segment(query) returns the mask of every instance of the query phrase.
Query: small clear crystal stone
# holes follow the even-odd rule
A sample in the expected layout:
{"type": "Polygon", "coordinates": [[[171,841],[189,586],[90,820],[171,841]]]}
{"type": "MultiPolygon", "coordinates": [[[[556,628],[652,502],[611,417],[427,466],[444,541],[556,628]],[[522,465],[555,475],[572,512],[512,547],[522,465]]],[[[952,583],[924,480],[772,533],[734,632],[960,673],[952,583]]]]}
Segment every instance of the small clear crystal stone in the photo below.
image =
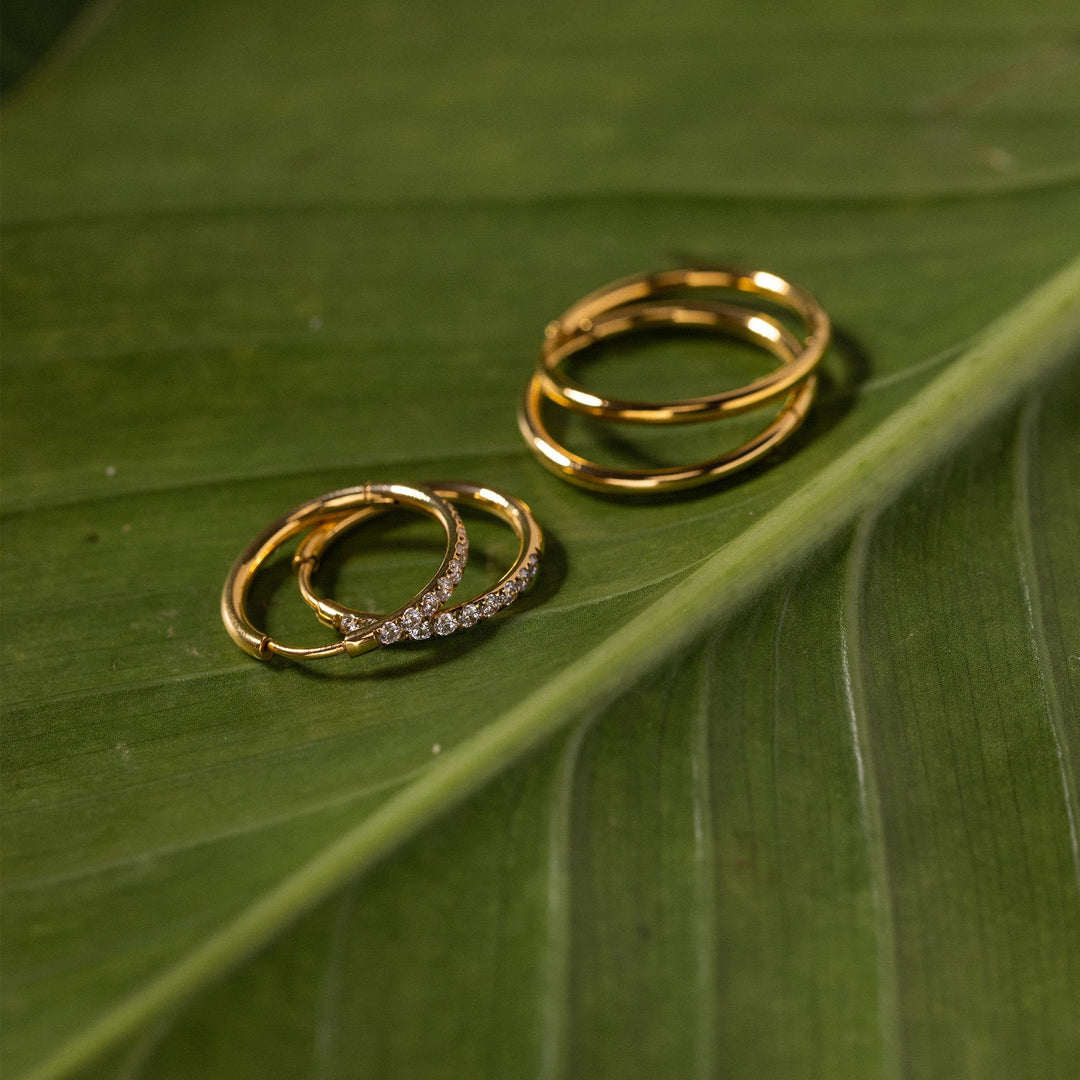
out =
{"type": "Polygon", "coordinates": [[[476,624],[480,617],[476,604],[470,603],[463,606],[459,611],[457,617],[457,622],[460,627],[467,628],[476,624]]]}
{"type": "Polygon", "coordinates": [[[388,645],[400,640],[402,633],[401,627],[395,622],[391,620],[383,624],[377,631],[377,636],[382,644],[388,645]]]}
{"type": "Polygon", "coordinates": [[[420,612],[416,608],[410,607],[404,611],[401,617],[401,622],[406,631],[410,632],[424,621],[420,612]]]}
{"type": "Polygon", "coordinates": [[[500,589],[499,595],[502,605],[507,605],[513,602],[517,597],[517,589],[513,582],[509,582],[500,589]]]}
{"type": "Polygon", "coordinates": [[[481,612],[484,617],[490,617],[496,614],[499,610],[501,606],[497,594],[489,594],[483,598],[480,607],[481,612]]]}
{"type": "Polygon", "coordinates": [[[455,583],[447,577],[444,577],[439,579],[436,585],[436,590],[441,600],[445,601],[451,596],[455,588],[455,583]]]}
{"type": "Polygon", "coordinates": [[[425,640],[431,637],[432,631],[432,625],[430,621],[425,619],[421,621],[418,625],[409,629],[409,636],[414,640],[425,640]]]}
{"type": "Polygon", "coordinates": [[[344,634],[349,634],[359,629],[361,625],[360,619],[356,616],[351,614],[345,614],[340,617],[339,622],[340,631],[344,634]]]}
{"type": "Polygon", "coordinates": [[[461,582],[462,574],[462,565],[455,559],[448,566],[445,576],[455,583],[461,582]]]}
{"type": "Polygon", "coordinates": [[[429,592],[423,596],[419,605],[422,612],[427,615],[432,615],[439,610],[441,603],[440,597],[434,592],[429,592]]]}
{"type": "Polygon", "coordinates": [[[445,612],[441,612],[436,618],[434,622],[434,629],[437,634],[441,636],[446,636],[453,633],[457,628],[457,621],[452,614],[445,612]]]}

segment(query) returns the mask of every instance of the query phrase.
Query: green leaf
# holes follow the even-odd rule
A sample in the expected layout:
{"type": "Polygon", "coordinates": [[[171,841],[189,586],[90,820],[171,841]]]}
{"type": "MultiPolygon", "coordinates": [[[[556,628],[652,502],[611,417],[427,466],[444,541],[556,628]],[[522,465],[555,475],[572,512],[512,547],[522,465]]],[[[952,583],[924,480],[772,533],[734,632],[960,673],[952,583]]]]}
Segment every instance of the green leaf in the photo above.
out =
{"type": "MultiPolygon", "coordinates": [[[[3,317],[4,1067],[11,1076],[1065,1076],[1079,1055],[1080,853],[1080,500],[1075,422],[1080,399],[1080,277],[1075,129],[1080,103],[1071,9],[1022,18],[1005,5],[867,17],[836,3],[809,22],[768,6],[722,17],[712,7],[498,10],[492,7],[131,4],[98,11],[97,30],[12,100],[4,117],[3,317]],[[536,466],[517,436],[513,409],[546,321],[591,287],[681,257],[752,263],[789,276],[817,292],[841,329],[812,418],[787,452],[735,483],[688,498],[629,505],[575,491],[536,466]],[[453,639],[310,668],[263,666],[237,651],[221,629],[216,600],[229,562],[262,524],[304,498],[351,482],[440,476],[483,481],[526,498],[547,530],[550,558],[517,614],[453,639]]],[[[340,595],[390,600],[423,579],[434,549],[427,530],[391,522],[374,545],[346,544],[324,583],[340,595]]],[[[673,382],[714,386],[713,350],[688,341],[601,356],[586,377],[661,395],[673,382]]],[[[276,565],[261,596],[273,631],[313,642],[319,633],[276,565]]],[[[702,424],[689,433],[632,433],[639,451],[679,459],[743,428],[702,424]]],[[[510,551],[506,530],[477,521],[478,585],[510,551]]],[[[623,452],[582,426],[569,434],[601,452],[623,452]]]]}

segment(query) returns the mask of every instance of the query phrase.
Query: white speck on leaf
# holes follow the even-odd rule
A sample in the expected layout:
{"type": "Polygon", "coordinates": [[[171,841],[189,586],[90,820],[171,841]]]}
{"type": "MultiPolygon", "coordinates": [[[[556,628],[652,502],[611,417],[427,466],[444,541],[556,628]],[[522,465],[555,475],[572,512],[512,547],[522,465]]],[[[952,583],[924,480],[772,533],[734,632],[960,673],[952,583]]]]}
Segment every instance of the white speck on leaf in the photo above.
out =
{"type": "Polygon", "coordinates": [[[1013,169],[1016,163],[1012,154],[999,147],[986,147],[983,151],[981,156],[983,164],[987,167],[998,172],[1007,172],[1013,169]]]}

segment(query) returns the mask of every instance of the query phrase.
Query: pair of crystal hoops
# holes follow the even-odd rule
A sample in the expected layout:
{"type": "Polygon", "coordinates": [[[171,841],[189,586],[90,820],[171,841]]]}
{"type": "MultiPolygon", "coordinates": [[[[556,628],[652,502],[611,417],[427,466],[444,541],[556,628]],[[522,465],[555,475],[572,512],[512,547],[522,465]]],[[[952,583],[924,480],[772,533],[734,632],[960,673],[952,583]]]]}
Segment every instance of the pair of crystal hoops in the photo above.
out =
{"type": "Polygon", "coordinates": [[[817,389],[814,371],[831,339],[829,316],[809,292],[769,272],[726,268],[682,268],[624,278],[587,295],[546,327],[544,346],[519,408],[519,428],[533,453],[547,469],[577,486],[610,494],[645,495],[681,490],[716,481],[759,460],[793,434],[807,414],[817,389]],[[781,362],[779,368],[743,387],[706,396],[655,402],[618,399],[591,392],[567,376],[562,365],[573,355],[598,342],[634,331],[665,328],[696,329],[740,338],[765,349],[781,362]],[[754,409],[784,397],[779,413],[760,433],[736,449],[690,465],[646,470],[617,468],[590,461],[560,444],[546,425],[542,412],[545,402],[597,419],[642,424],[675,424],[717,420],[754,409]],[[772,316],[747,305],[669,297],[680,292],[704,288],[721,289],[764,299],[800,324],[800,336],[772,316]]]}
{"type": "Polygon", "coordinates": [[[455,482],[442,482],[426,485],[372,483],[338,490],[307,501],[272,523],[247,546],[230,569],[221,598],[221,615],[228,633],[243,650],[264,661],[276,655],[295,660],[317,659],[344,654],[355,656],[395,642],[443,637],[473,626],[499,612],[529,587],[537,572],[543,553],[543,535],[527,504],[516,498],[484,486],[455,482]],[[351,608],[315,593],[312,578],[323,552],[342,535],[371,518],[397,507],[412,508],[435,518],[444,532],[446,549],[440,566],[421,591],[391,613],[375,613],[351,608]],[[321,622],[337,630],[342,638],[334,643],[310,647],[286,645],[253,625],[246,610],[251,584],[264,562],[288,540],[307,530],[292,560],[301,594],[321,622]],[[512,528],[518,540],[518,553],[513,563],[490,589],[464,603],[451,603],[469,556],[469,539],[455,504],[467,505],[492,513],[512,528]]]}

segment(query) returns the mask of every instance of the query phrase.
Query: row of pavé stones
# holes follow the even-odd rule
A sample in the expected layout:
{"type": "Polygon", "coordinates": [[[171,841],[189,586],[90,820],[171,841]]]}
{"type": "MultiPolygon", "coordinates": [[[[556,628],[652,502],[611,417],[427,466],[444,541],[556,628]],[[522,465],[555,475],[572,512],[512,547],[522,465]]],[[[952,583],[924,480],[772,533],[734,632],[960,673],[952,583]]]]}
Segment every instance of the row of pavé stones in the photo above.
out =
{"type": "MultiPolygon", "coordinates": [[[[436,582],[434,590],[422,597],[419,605],[426,615],[433,615],[452,594],[461,580],[469,551],[469,544],[464,525],[455,511],[451,508],[457,521],[455,540],[455,552],[444,573],[436,582]]],[[[378,621],[377,617],[361,617],[355,614],[346,614],[339,617],[337,624],[341,633],[348,635],[370,626],[378,621]]],[[[378,635],[382,641],[382,631],[392,625],[397,631],[396,635],[381,643],[387,644],[402,638],[401,627],[391,621],[381,627],[378,635]]],[[[416,612],[417,608],[409,608],[403,613],[403,617],[416,612]]],[[[410,616],[410,623],[415,622],[410,616]]]]}
{"type": "Polygon", "coordinates": [[[399,621],[391,620],[383,624],[376,632],[381,643],[386,646],[405,639],[418,641],[430,638],[434,634],[445,637],[460,629],[466,629],[493,615],[511,603],[526,590],[534,577],[539,563],[539,555],[533,554],[517,574],[498,588],[469,603],[443,611],[438,610],[442,601],[440,588],[422,598],[419,605],[405,610],[399,621]]]}
{"type": "MultiPolygon", "coordinates": [[[[398,620],[387,620],[375,633],[382,645],[388,645],[404,640],[427,640],[434,634],[445,637],[460,629],[466,629],[493,615],[511,603],[526,590],[535,576],[539,563],[539,555],[533,552],[519,572],[504,584],[471,602],[443,611],[438,611],[460,582],[468,552],[468,540],[459,532],[455,556],[433,590],[425,594],[416,606],[406,608],[398,620]]],[[[346,614],[338,621],[341,632],[348,634],[360,629],[370,621],[346,614]]]]}
{"type": "MultiPolygon", "coordinates": [[[[428,640],[432,635],[447,636],[460,629],[466,629],[491,616],[514,601],[526,589],[535,575],[538,562],[537,556],[531,556],[532,560],[514,577],[497,589],[472,602],[444,611],[437,611],[440,601],[435,592],[426,594],[417,606],[406,609],[398,620],[387,620],[375,633],[384,646],[404,640],[428,640]]],[[[342,619],[342,629],[354,629],[342,619]]]]}

